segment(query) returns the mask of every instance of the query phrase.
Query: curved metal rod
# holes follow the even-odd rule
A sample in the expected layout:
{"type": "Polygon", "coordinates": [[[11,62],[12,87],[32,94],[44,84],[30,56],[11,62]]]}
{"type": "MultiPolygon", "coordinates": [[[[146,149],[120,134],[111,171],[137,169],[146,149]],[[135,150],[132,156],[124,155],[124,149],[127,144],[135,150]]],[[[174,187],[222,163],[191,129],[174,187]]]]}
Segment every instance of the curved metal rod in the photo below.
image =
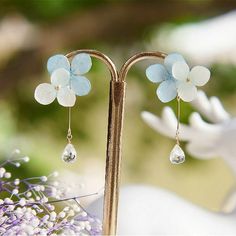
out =
{"type": "MultiPolygon", "coordinates": [[[[159,58],[164,59],[167,55],[167,54],[160,52],[143,52],[136,54],[128,59],[123,65],[120,70],[118,79],[121,84],[125,84],[126,77],[129,70],[135,63],[145,59],[155,59],[159,58]]],[[[114,98],[122,101],[118,104],[116,108],[116,109],[120,111],[116,113],[116,117],[115,117],[117,121],[114,127],[113,133],[114,137],[115,137],[119,140],[121,139],[123,123],[124,109],[125,93],[126,92],[122,90],[122,94],[119,94],[114,98]]],[[[105,228],[105,231],[103,231],[103,235],[115,235],[116,231],[117,222],[118,206],[118,198],[117,201],[112,209],[113,210],[110,214],[112,220],[109,222],[113,223],[105,228]]],[[[121,155],[117,155],[118,160],[117,161],[118,165],[117,166],[113,168],[113,171],[112,175],[116,176],[115,181],[116,179],[115,185],[113,189],[117,191],[117,195],[119,193],[120,181],[120,171],[121,159],[121,155]]],[[[123,86],[123,90],[126,88],[124,87],[123,86]]],[[[119,149],[121,147],[121,143],[120,145],[119,149]]]]}
{"type": "Polygon", "coordinates": [[[154,59],[159,58],[164,59],[167,55],[168,54],[164,53],[156,51],[157,52],[143,52],[136,54],[128,59],[123,65],[121,68],[119,75],[119,81],[125,81],[127,74],[129,70],[135,63],[145,59],[154,59]]]}
{"type": "Polygon", "coordinates": [[[116,67],[113,62],[109,57],[102,53],[98,51],[89,49],[80,49],[82,50],[77,50],[66,54],[66,57],[70,58],[80,53],[86,53],[93,57],[94,57],[101,60],[102,61],[108,66],[111,76],[111,80],[114,81],[118,81],[118,73],[116,67]]]}
{"type": "Polygon", "coordinates": [[[114,64],[109,57],[98,51],[94,50],[86,49],[82,49],[70,53],[66,55],[69,58],[77,54],[82,53],[87,53],[94,57],[99,59],[103,61],[108,67],[111,74],[109,105],[108,127],[107,140],[106,162],[105,185],[104,197],[103,220],[103,235],[116,235],[117,218],[120,178],[121,154],[121,143],[123,123],[124,112],[125,90],[126,85],[125,80],[128,72],[131,67],[137,62],[146,59],[159,58],[164,59],[167,54],[160,52],[145,52],[139,53],[133,56],[126,61],[121,68],[120,73],[118,73],[114,64]]]}
{"type": "Polygon", "coordinates": [[[120,82],[119,79],[117,70],[114,64],[111,59],[102,53],[98,51],[89,49],[84,49],[80,50],[77,50],[67,54],[66,56],[69,58],[74,56],[80,53],[86,53],[93,57],[97,58],[104,62],[108,67],[111,75],[110,88],[109,100],[108,121],[107,139],[106,158],[105,183],[104,197],[103,216],[103,235],[115,235],[116,231],[117,219],[117,210],[119,194],[120,173],[121,153],[121,141],[122,131],[123,117],[125,90],[125,82],[120,82]]]}

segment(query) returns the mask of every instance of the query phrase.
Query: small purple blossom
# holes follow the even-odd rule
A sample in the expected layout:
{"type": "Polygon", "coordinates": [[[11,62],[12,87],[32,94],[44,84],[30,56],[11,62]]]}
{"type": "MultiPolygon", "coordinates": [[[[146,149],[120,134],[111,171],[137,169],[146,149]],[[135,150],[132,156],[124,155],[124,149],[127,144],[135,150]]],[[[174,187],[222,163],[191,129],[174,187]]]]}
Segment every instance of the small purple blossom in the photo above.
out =
{"type": "Polygon", "coordinates": [[[59,189],[57,181],[50,181],[50,179],[55,178],[58,174],[55,172],[48,176],[33,177],[24,179],[12,178],[11,173],[7,171],[7,166],[12,165],[17,168],[21,166],[22,163],[29,161],[29,157],[15,157],[17,153],[18,156],[20,151],[16,150],[12,157],[0,164],[0,235],[9,236],[18,235],[25,236],[38,235],[36,236],[59,235],[63,236],[66,235],[101,235],[101,222],[96,218],[88,214],[84,208],[80,204],[79,199],[86,196],[67,198],[65,198],[66,193],[66,189],[59,189]]]}

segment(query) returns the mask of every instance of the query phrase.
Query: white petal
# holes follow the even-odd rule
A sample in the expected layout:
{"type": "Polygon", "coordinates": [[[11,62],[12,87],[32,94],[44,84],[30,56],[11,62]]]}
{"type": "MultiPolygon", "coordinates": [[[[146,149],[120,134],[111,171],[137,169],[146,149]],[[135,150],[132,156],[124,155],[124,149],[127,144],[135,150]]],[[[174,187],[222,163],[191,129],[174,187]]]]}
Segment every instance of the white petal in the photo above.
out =
{"type": "Polygon", "coordinates": [[[149,80],[154,83],[162,82],[163,80],[167,79],[167,72],[164,66],[160,64],[156,64],[149,66],[146,70],[146,75],[149,80]]]}
{"type": "Polygon", "coordinates": [[[58,68],[60,69],[56,69],[51,75],[51,81],[54,86],[63,86],[63,87],[69,84],[70,76],[70,72],[67,70],[63,68],[58,68]]]}
{"type": "Polygon", "coordinates": [[[55,70],[61,68],[63,68],[69,71],[70,69],[70,64],[68,58],[66,56],[59,54],[57,55],[55,55],[49,58],[47,64],[47,69],[50,74],[55,70]]]}
{"type": "Polygon", "coordinates": [[[51,103],[55,100],[56,96],[56,91],[53,85],[47,83],[43,83],[39,85],[38,85],[35,90],[34,96],[37,102],[43,105],[47,105],[51,103]]]}
{"type": "Polygon", "coordinates": [[[197,97],[197,89],[195,85],[194,85],[190,82],[179,82],[178,85],[178,89],[177,89],[179,97],[184,101],[187,102],[189,102],[193,100],[197,97]]]}
{"type": "Polygon", "coordinates": [[[91,88],[91,84],[89,80],[86,77],[82,76],[73,76],[71,80],[71,89],[74,91],[76,95],[81,96],[87,95],[90,92],[91,88]]]}
{"type": "Polygon", "coordinates": [[[174,78],[178,80],[187,81],[187,80],[189,73],[190,69],[189,71],[189,66],[184,62],[183,61],[179,61],[179,62],[174,63],[172,69],[172,73],[174,78]]]}
{"type": "Polygon", "coordinates": [[[209,81],[210,77],[210,73],[209,69],[205,68],[207,67],[200,66],[196,66],[192,68],[189,75],[189,80],[190,78],[191,82],[197,86],[202,86],[204,85],[209,81]]]}
{"type": "Polygon", "coordinates": [[[177,91],[176,84],[174,80],[164,80],[159,86],[156,92],[158,97],[161,101],[165,103],[170,101],[174,99],[177,95],[177,91]]]}
{"type": "Polygon", "coordinates": [[[74,106],[76,99],[75,93],[72,91],[74,90],[72,90],[67,87],[62,87],[64,88],[60,88],[57,94],[57,99],[59,104],[65,107],[70,107],[74,106]]]}
{"type": "Polygon", "coordinates": [[[184,57],[180,54],[176,53],[172,53],[168,55],[167,55],[164,60],[164,64],[167,69],[170,72],[168,73],[172,73],[172,68],[173,64],[179,61],[185,62],[185,61],[184,57]]]}
{"type": "Polygon", "coordinates": [[[73,74],[77,75],[81,75],[86,73],[91,69],[92,63],[91,57],[88,54],[84,53],[80,53],[82,54],[77,54],[73,59],[71,63],[71,70],[73,74]]]}

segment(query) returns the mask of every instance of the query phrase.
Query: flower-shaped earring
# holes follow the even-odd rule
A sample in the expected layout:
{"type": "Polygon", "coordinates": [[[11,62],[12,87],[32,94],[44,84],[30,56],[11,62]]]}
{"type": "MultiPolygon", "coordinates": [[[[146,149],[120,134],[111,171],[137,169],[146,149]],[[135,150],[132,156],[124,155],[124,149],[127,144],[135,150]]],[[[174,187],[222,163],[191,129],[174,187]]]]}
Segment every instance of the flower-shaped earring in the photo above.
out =
{"type": "Polygon", "coordinates": [[[177,109],[177,119],[176,140],[176,144],[172,150],[170,154],[170,159],[171,163],[176,164],[181,163],[185,161],[185,154],[180,146],[179,139],[180,108],[180,99],[186,102],[190,102],[196,98],[197,94],[197,86],[202,86],[206,84],[210,78],[210,71],[206,67],[200,66],[196,66],[190,69],[182,55],[175,53],[171,53],[165,57],[164,61],[164,65],[160,64],[156,64],[149,66],[146,70],[146,75],[149,80],[154,83],[160,83],[160,84],[156,91],[157,97],[164,103],[168,102],[176,98],[178,106],[177,109]]]}
{"type": "Polygon", "coordinates": [[[77,158],[77,153],[74,147],[71,142],[72,138],[71,125],[71,109],[75,104],[76,100],[76,96],[83,96],[88,94],[91,89],[91,85],[89,80],[83,75],[88,72],[91,68],[92,64],[91,58],[88,54],[82,53],[77,55],[72,59],[71,64],[66,56],[62,55],[55,55],[49,58],[47,64],[47,69],[51,76],[51,83],[43,83],[37,86],[35,90],[34,96],[37,102],[43,105],[47,105],[51,103],[56,99],[61,106],[68,107],[69,111],[68,115],[69,123],[68,131],[67,136],[68,143],[65,148],[63,152],[62,157],[63,161],[70,163],[70,162],[74,162],[77,158]]]}

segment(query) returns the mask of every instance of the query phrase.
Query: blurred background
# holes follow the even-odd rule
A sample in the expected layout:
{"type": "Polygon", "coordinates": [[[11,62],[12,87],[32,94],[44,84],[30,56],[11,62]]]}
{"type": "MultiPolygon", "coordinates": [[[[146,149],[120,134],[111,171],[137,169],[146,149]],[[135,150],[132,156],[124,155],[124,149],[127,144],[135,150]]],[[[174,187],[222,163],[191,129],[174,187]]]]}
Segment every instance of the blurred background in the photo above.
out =
{"type": "MultiPolygon", "coordinates": [[[[89,48],[99,50],[110,56],[119,68],[132,54],[145,50],[155,50],[167,52],[177,51],[184,54],[190,64],[200,64],[208,66],[212,72],[212,79],[204,89],[208,96],[217,95],[232,115],[236,115],[236,77],[236,1],[190,0],[131,1],[61,0],[1,0],[0,5],[0,155],[2,160],[8,156],[15,147],[31,158],[31,162],[21,167],[16,174],[29,176],[38,175],[46,175],[54,170],[58,170],[64,183],[70,182],[81,187],[73,187],[76,192],[91,193],[98,191],[103,187],[105,159],[109,83],[110,75],[103,63],[93,58],[93,66],[88,76],[92,84],[92,92],[87,96],[78,98],[76,105],[72,111],[72,122],[73,142],[78,152],[78,160],[75,164],[67,165],[61,161],[61,154],[66,144],[66,137],[68,125],[67,110],[55,102],[48,106],[39,105],[33,97],[35,87],[40,83],[49,81],[49,76],[46,70],[47,59],[52,55],[59,53],[65,54],[76,49],[89,48]]],[[[148,81],[145,76],[145,68],[155,61],[147,61],[138,64],[132,68],[128,75],[126,110],[124,126],[123,145],[122,184],[135,183],[150,184],[168,189],[193,202],[209,209],[218,210],[225,196],[235,185],[235,177],[223,160],[217,157],[210,160],[199,160],[188,155],[187,160],[183,165],[175,166],[171,165],[168,158],[175,141],[162,136],[148,127],[140,118],[141,111],[146,110],[159,115],[164,106],[155,95],[156,86],[148,81]]],[[[181,121],[187,124],[189,116],[193,110],[189,104],[183,104],[181,121]]],[[[176,108],[176,102],[172,102],[167,105],[176,108]]]]}

